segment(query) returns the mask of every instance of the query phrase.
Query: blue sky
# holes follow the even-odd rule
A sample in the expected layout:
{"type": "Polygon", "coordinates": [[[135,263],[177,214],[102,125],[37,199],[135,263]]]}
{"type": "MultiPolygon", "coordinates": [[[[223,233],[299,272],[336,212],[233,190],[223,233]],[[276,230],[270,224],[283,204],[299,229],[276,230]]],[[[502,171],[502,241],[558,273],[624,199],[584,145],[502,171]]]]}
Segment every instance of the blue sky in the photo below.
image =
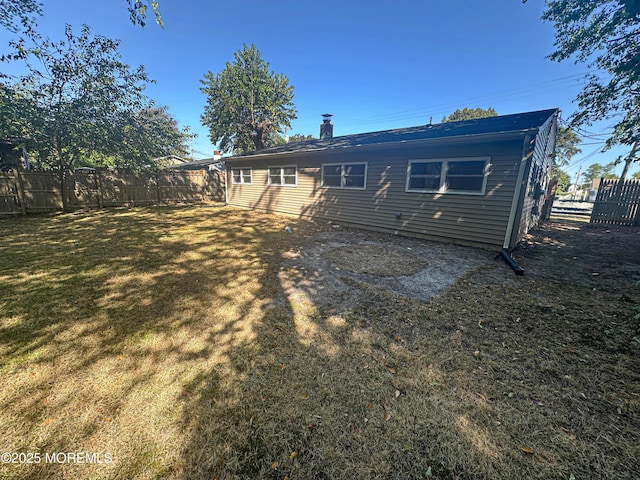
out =
{"type": "MultiPolygon", "coordinates": [[[[42,0],[44,16],[38,20],[40,32],[56,40],[62,38],[65,23],[79,31],[83,23],[91,26],[93,33],[119,39],[124,60],[132,66],[144,65],[155,84],[148,86],[147,94],[159,104],[168,106],[173,117],[199,135],[192,144],[195,159],[210,157],[214,149],[200,120],[206,100],[199,87],[206,71],[220,72],[244,44],[255,44],[274,72],[286,74],[294,88],[294,102],[299,112],[290,132],[318,136],[322,113],[333,113],[334,136],[373,131],[438,122],[457,108],[493,107],[501,114],[505,114],[559,107],[565,120],[576,110],[573,100],[583,86],[587,65],[550,61],[544,57],[553,51],[554,27],[540,20],[544,0],[529,0],[524,6],[520,0],[461,0],[457,1],[405,0],[386,2],[367,0],[282,1],[159,0],[165,26],[163,30],[151,19],[145,29],[130,23],[125,0],[96,1],[78,0],[42,0]]],[[[573,175],[593,163],[607,163],[627,151],[621,148],[599,154],[603,141],[596,135],[590,135],[567,171],[573,175]]],[[[603,134],[610,125],[603,123],[585,128],[591,134],[603,134]]],[[[0,31],[0,43],[6,45],[9,35],[0,31]]]]}

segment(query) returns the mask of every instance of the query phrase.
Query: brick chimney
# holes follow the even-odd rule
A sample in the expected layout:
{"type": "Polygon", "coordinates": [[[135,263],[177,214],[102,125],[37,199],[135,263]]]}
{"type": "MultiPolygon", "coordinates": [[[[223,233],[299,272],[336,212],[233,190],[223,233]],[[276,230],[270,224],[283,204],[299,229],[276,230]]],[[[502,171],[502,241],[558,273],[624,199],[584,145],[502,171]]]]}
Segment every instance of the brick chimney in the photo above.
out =
{"type": "Polygon", "coordinates": [[[323,122],[320,126],[320,140],[329,140],[333,138],[333,125],[331,124],[331,120],[332,114],[322,114],[323,122]]]}

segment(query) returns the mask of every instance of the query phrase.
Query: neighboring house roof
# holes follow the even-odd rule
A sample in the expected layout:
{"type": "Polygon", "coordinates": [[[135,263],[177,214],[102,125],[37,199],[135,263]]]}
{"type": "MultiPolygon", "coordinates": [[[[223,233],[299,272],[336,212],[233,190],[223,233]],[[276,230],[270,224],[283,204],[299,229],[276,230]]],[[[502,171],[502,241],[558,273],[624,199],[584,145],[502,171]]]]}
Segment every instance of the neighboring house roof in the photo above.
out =
{"type": "Polygon", "coordinates": [[[523,132],[537,130],[552,115],[557,113],[559,109],[548,109],[539,111],[444,123],[357,134],[335,137],[325,140],[312,140],[300,142],[294,142],[275,147],[232,156],[224,160],[242,160],[261,155],[272,155],[309,152],[358,146],[431,139],[511,132],[523,132]]]}
{"type": "Polygon", "coordinates": [[[205,158],[207,159],[198,160],[174,165],[170,165],[165,168],[169,169],[192,170],[204,169],[209,167],[213,165],[221,168],[222,164],[221,159],[209,158],[205,158]]]}
{"type": "Polygon", "coordinates": [[[158,157],[151,159],[155,162],[164,161],[171,165],[179,165],[189,161],[185,159],[176,155],[171,154],[166,156],[158,157]]]}

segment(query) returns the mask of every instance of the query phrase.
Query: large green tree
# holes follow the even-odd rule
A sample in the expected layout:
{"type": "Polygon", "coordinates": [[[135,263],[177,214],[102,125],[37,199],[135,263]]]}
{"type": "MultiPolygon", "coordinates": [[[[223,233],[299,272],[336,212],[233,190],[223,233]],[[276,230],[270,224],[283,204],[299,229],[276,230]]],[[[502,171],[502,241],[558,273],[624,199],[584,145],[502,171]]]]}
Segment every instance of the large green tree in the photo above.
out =
{"type": "Polygon", "coordinates": [[[276,144],[277,132],[286,127],[291,127],[291,121],[297,117],[293,101],[293,88],[284,74],[277,74],[269,70],[269,64],[263,60],[255,45],[244,45],[243,49],[234,54],[235,61],[231,63],[227,62],[225,68],[217,74],[208,71],[201,82],[203,86],[201,90],[206,96],[206,105],[200,121],[208,128],[211,141],[224,151],[231,151],[239,153],[263,149],[276,144]]]}
{"type": "Polygon", "coordinates": [[[462,109],[456,109],[453,113],[448,116],[443,117],[441,123],[460,121],[467,120],[497,116],[498,114],[494,108],[490,107],[488,109],[476,108],[475,109],[466,107],[462,109]]]}
{"type": "Polygon", "coordinates": [[[577,98],[578,109],[569,121],[572,128],[602,120],[613,120],[613,130],[606,142],[605,149],[620,144],[630,147],[629,153],[617,161],[626,163],[620,179],[625,178],[631,164],[640,158],[640,2],[636,0],[547,0],[543,20],[552,22],[556,28],[555,51],[548,57],[558,62],[571,58],[577,63],[586,63],[590,69],[586,85],[577,98]]]}
{"type": "Polygon", "coordinates": [[[10,87],[5,87],[9,104],[15,98],[29,105],[28,117],[20,116],[19,105],[6,110],[15,114],[13,120],[4,122],[14,130],[27,124],[26,134],[41,163],[57,169],[63,182],[67,171],[81,165],[89,157],[114,157],[126,165],[148,163],[148,157],[164,149],[150,147],[153,142],[166,141],[176,148],[184,147],[184,138],[175,132],[176,128],[163,109],[155,109],[143,92],[150,79],[142,66],[134,69],[121,61],[118,41],[99,36],[93,36],[86,25],[77,36],[68,25],[63,41],[54,42],[31,31],[28,38],[14,42],[13,46],[27,66],[28,73],[10,87]],[[158,132],[163,126],[166,134],[163,138],[158,132]]]}

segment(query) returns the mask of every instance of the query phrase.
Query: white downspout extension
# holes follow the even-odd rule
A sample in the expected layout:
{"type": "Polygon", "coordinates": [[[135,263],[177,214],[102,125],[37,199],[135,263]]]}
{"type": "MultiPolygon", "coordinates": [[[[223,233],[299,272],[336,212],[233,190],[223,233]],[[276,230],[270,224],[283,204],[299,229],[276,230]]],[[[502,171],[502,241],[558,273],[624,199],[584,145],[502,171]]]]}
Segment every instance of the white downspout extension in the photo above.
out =
{"type": "Polygon", "coordinates": [[[517,180],[510,213],[507,228],[503,245],[503,249],[508,249],[510,244],[510,240],[513,233],[513,228],[516,220],[515,218],[517,211],[525,172],[530,153],[530,149],[531,135],[526,135],[524,139],[522,156],[518,173],[517,180]]]}

